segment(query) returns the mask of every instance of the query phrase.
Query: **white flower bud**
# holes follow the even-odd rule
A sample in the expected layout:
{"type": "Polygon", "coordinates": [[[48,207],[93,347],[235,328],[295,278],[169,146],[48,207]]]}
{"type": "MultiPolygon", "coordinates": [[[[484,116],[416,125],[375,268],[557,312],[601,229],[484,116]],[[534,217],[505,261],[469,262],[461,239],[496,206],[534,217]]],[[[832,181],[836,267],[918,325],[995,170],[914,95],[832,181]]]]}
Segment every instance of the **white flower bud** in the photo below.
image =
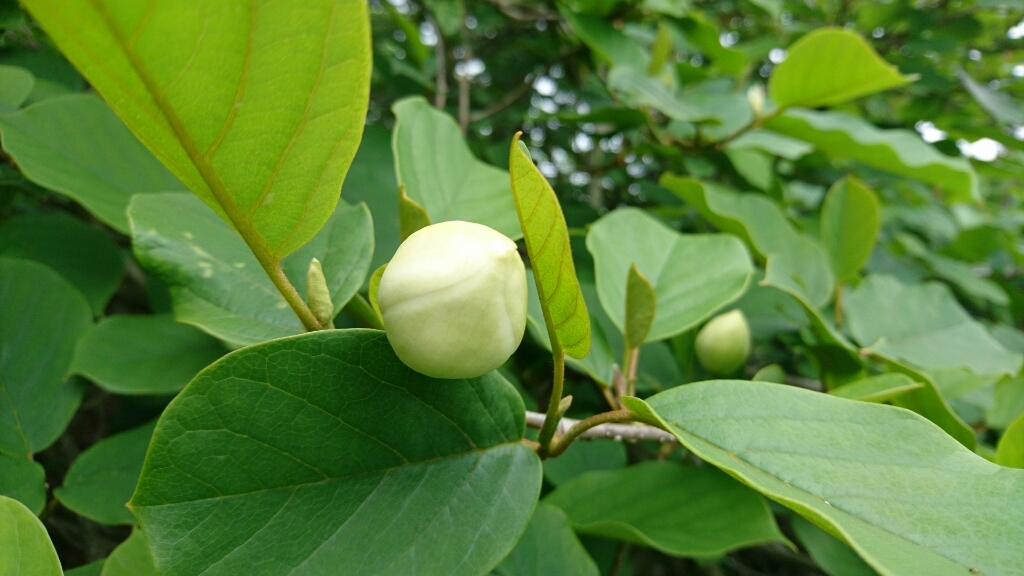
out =
{"type": "Polygon", "coordinates": [[[718,375],[729,375],[745,364],[751,345],[750,329],[741,310],[737,309],[716,317],[706,324],[697,335],[695,343],[696,356],[700,363],[708,372],[718,375]]]}
{"type": "Polygon", "coordinates": [[[746,95],[755,117],[759,117],[763,114],[766,98],[765,88],[760,84],[754,84],[748,88],[746,95]]]}
{"type": "Polygon", "coordinates": [[[482,375],[502,365],[520,345],[526,326],[527,292],[525,269],[514,242],[488,226],[460,221],[447,221],[422,228],[408,237],[388,264],[380,281],[377,298],[388,339],[400,359],[417,372],[437,378],[469,378],[482,375]]]}

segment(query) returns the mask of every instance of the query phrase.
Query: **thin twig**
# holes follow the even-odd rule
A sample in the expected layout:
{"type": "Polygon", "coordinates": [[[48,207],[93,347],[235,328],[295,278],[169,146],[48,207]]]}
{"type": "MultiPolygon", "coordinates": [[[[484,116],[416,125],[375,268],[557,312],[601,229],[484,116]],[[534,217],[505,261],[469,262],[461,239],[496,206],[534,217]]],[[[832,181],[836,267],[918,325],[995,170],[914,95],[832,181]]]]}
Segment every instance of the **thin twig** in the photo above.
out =
{"type": "Polygon", "coordinates": [[[435,97],[434,104],[436,108],[443,109],[446,103],[448,90],[445,51],[446,51],[442,33],[440,27],[433,18],[429,18],[429,21],[436,31],[435,56],[435,65],[436,69],[435,78],[435,97]]]}
{"type": "MultiPolygon", "coordinates": [[[[594,439],[605,438],[633,442],[641,440],[650,440],[662,442],[678,442],[674,435],[653,426],[638,423],[622,424],[609,423],[611,424],[601,424],[587,430],[578,436],[579,439],[594,439]]],[[[538,429],[542,427],[546,419],[545,414],[531,411],[526,411],[526,422],[529,427],[538,429]]],[[[562,418],[554,429],[558,435],[563,435],[573,426],[581,421],[568,418],[562,418]]]]}
{"type": "Polygon", "coordinates": [[[487,118],[501,111],[515,103],[517,100],[530,91],[533,85],[533,74],[528,74],[521,85],[514,90],[510,92],[498,102],[482,110],[469,115],[469,122],[475,122],[487,118]]]}

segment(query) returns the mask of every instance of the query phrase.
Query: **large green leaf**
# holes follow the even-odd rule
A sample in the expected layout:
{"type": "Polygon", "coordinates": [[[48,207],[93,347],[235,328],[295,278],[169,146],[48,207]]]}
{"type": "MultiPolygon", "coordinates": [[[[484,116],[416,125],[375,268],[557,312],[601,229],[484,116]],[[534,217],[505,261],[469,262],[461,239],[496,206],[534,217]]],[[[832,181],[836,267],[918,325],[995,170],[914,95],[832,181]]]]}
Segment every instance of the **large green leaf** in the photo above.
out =
{"type": "Polygon", "coordinates": [[[753,272],[749,254],[741,241],[730,235],[679,234],[640,209],[624,208],[609,213],[592,225],[587,235],[587,248],[594,258],[598,293],[604,310],[621,332],[625,330],[627,280],[632,264],[654,285],[657,303],[653,324],[647,337],[648,341],[664,340],[693,327],[742,295],[753,272]]]}
{"type": "Polygon", "coordinates": [[[357,574],[477,575],[489,571],[507,555],[526,526],[541,485],[541,465],[536,453],[520,442],[525,427],[523,402],[513,387],[495,372],[470,380],[437,380],[415,373],[398,360],[382,332],[369,330],[332,330],[281,339],[233,352],[205,370],[167,407],[157,426],[131,507],[141,521],[161,573],[167,576],[199,574],[255,574],[357,574]]]}
{"type": "Polygon", "coordinates": [[[594,470],[601,470],[622,468],[627,465],[627,455],[624,443],[615,441],[611,439],[596,439],[592,440],[573,442],[566,451],[557,457],[543,460],[544,478],[554,486],[558,486],[579,475],[594,470]]]}
{"type": "Polygon", "coordinates": [[[948,200],[954,202],[968,202],[980,199],[977,177],[969,161],[964,158],[946,156],[922,140],[918,134],[908,130],[882,130],[860,118],[839,112],[823,112],[801,109],[793,109],[765,123],[770,129],[814,144],[821,151],[831,156],[851,159],[871,167],[922,181],[947,190],[948,200]]]}
{"type": "Polygon", "coordinates": [[[799,516],[794,515],[791,520],[793,530],[812,558],[829,576],[876,576],[876,572],[872,569],[847,545],[799,516]]]}
{"type": "Polygon", "coordinates": [[[99,228],[92,226],[65,213],[56,212],[21,214],[0,223],[0,256],[34,260],[50,267],[71,283],[89,302],[95,315],[101,315],[120,283],[125,271],[125,255],[109,235],[99,228]]]}
{"type": "Polygon", "coordinates": [[[1023,360],[1020,354],[1008,351],[960,306],[947,287],[936,282],[917,285],[905,285],[893,277],[875,274],[870,276],[846,296],[846,307],[850,332],[861,345],[879,354],[904,360],[925,370],[965,366],[980,376],[1004,374],[1013,375],[1019,371],[1023,360]]]}
{"type": "Polygon", "coordinates": [[[763,284],[784,290],[792,295],[798,294],[817,309],[823,308],[831,298],[835,283],[835,278],[824,250],[820,244],[812,238],[803,234],[798,234],[789,238],[787,244],[780,246],[778,250],[769,254],[763,284]]]}
{"type": "Polygon", "coordinates": [[[121,543],[109,556],[103,566],[100,576],[159,576],[147,541],[143,532],[134,530],[127,540],[121,543]]]}
{"type": "Polygon", "coordinates": [[[222,356],[227,351],[219,341],[193,326],[176,322],[168,315],[144,316],[117,315],[103,319],[79,341],[69,371],[84,376],[106,390],[121,394],[172,394],[178,392],[203,368],[222,356]]]}
{"type": "Polygon", "coordinates": [[[707,556],[721,554],[736,548],[774,540],[785,540],[776,525],[766,502],[755,493],[714,468],[685,467],[676,463],[652,461],[616,470],[587,472],[567,481],[543,500],[563,509],[577,532],[632,542],[678,556],[707,556]]]}
{"type": "Polygon", "coordinates": [[[1015,537],[1024,523],[1024,472],[999,467],[973,453],[924,418],[901,408],[842,399],[790,386],[762,382],[712,381],[675,388],[642,401],[627,398],[631,410],[656,414],[687,448],[699,457],[796,512],[851,546],[867,563],[884,576],[916,574],[963,576],[967,574],[1009,575],[1024,572],[1024,560],[1015,537]]]}
{"type": "Polygon", "coordinates": [[[575,271],[566,223],[559,201],[550,185],[534,164],[528,151],[517,135],[513,139],[510,151],[510,173],[514,203],[521,224],[547,331],[556,340],[562,350],[570,357],[581,359],[588,355],[591,345],[590,319],[575,271]]]}
{"type": "Polygon", "coordinates": [[[34,514],[17,501],[0,495],[0,576],[62,576],[60,561],[44,526],[34,514]]]}
{"type": "Polygon", "coordinates": [[[92,322],[92,313],[87,302],[70,284],[49,268],[31,261],[0,258],[0,382],[0,453],[24,458],[47,447],[57,439],[66,427],[81,400],[84,388],[78,380],[65,378],[75,344],[92,322]]]}
{"type": "Polygon", "coordinates": [[[526,530],[514,549],[491,574],[497,576],[599,576],[598,568],[576,536],[561,509],[541,501],[536,507],[526,530]]]}
{"type": "Polygon", "coordinates": [[[125,212],[132,195],[153,192],[182,191],[186,188],[140,143],[102,100],[92,94],[74,94],[46,100],[0,119],[3,147],[17,162],[23,173],[37,184],[69,196],[80,203],[98,218],[122,233],[130,231],[125,212]]]}
{"type": "MultiPolygon", "coordinates": [[[[522,236],[512,199],[507,172],[478,160],[474,157],[454,119],[433,107],[423,97],[412,97],[397,102],[392,107],[397,119],[392,138],[395,168],[399,183],[405,186],[408,196],[426,210],[432,222],[460,220],[484,224],[516,240],[522,236]]],[[[397,190],[385,192],[397,202],[397,190]]]]}
{"type": "Polygon", "coordinates": [[[360,0],[319,0],[300,3],[253,2],[224,5],[157,0],[145,7],[104,0],[29,0],[26,7],[65,54],[148,148],[187,186],[232,223],[255,248],[277,259],[308,242],[332,216],[341,185],[359,142],[367,109],[371,63],[368,5],[360,0]]]}
{"type": "Polygon", "coordinates": [[[871,189],[852,177],[847,177],[835,183],[825,196],[821,211],[821,239],[833,271],[839,281],[847,282],[855,279],[868,259],[875,244],[881,220],[881,210],[877,196],[871,189]]]}
{"type": "MultiPolygon", "coordinates": [[[[187,193],[138,196],[129,208],[133,231],[133,248],[140,262],[169,285],[177,320],[194,325],[229,343],[245,345],[302,332],[303,328],[241,238],[210,209],[187,193]]],[[[281,263],[294,286],[303,293],[310,258],[316,257],[321,261],[336,311],[340,310],[363,283],[372,253],[372,223],[365,205],[348,206],[340,202],[332,219],[310,243],[281,263]]]]}
{"type": "Polygon", "coordinates": [[[103,524],[136,524],[136,519],[126,505],[131,497],[139,478],[147,449],[156,421],[107,438],[93,445],[75,459],[64,478],[63,485],[54,490],[54,494],[65,507],[82,516],[103,524]]]}
{"type": "Polygon", "coordinates": [[[46,502],[46,490],[45,471],[41,465],[37,462],[21,456],[11,456],[0,452],[0,496],[7,496],[20,502],[36,514],[41,512],[46,502]]]}
{"type": "Polygon", "coordinates": [[[768,88],[770,97],[780,107],[800,106],[811,107],[830,106],[870,94],[901,86],[914,79],[902,76],[896,68],[883,60],[861,36],[855,32],[834,28],[823,28],[808,33],[790,47],[786,59],[775,68],[771,76],[768,88]]]}

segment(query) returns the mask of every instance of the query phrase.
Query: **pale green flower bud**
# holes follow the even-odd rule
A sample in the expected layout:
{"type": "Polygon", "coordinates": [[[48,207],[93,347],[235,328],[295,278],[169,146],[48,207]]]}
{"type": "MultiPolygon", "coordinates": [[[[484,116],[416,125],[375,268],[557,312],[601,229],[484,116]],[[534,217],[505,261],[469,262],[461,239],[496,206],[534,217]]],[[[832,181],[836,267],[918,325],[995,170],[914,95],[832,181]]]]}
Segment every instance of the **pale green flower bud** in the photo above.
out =
{"type": "Polygon", "coordinates": [[[526,326],[527,291],[525,269],[514,242],[495,230],[479,224],[459,221],[448,221],[425,227],[410,235],[401,245],[381,276],[377,299],[388,339],[401,361],[419,373],[438,378],[469,378],[482,375],[502,365],[520,345],[526,326]]]}
{"type": "Polygon", "coordinates": [[[697,335],[695,343],[696,356],[700,363],[708,372],[718,375],[729,375],[744,365],[749,354],[751,345],[750,331],[745,316],[737,309],[716,317],[706,324],[697,335]]]}

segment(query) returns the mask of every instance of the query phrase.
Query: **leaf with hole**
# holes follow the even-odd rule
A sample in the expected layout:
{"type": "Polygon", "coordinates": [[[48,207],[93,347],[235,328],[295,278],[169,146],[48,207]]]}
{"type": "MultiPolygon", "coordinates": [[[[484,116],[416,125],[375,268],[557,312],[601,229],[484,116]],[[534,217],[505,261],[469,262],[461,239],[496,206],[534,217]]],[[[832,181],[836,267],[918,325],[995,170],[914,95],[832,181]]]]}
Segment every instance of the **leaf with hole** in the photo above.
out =
{"type": "MultiPolygon", "coordinates": [[[[175,319],[197,326],[215,337],[235,345],[246,345],[303,332],[302,326],[241,238],[209,208],[188,193],[138,196],[128,209],[132,222],[134,251],[140,262],[169,286],[174,305],[175,319]]],[[[336,313],[340,310],[362,285],[367,273],[373,249],[372,223],[366,205],[350,206],[340,202],[332,218],[314,239],[282,262],[282,267],[294,286],[303,294],[310,260],[315,257],[321,260],[336,313]]]]}

